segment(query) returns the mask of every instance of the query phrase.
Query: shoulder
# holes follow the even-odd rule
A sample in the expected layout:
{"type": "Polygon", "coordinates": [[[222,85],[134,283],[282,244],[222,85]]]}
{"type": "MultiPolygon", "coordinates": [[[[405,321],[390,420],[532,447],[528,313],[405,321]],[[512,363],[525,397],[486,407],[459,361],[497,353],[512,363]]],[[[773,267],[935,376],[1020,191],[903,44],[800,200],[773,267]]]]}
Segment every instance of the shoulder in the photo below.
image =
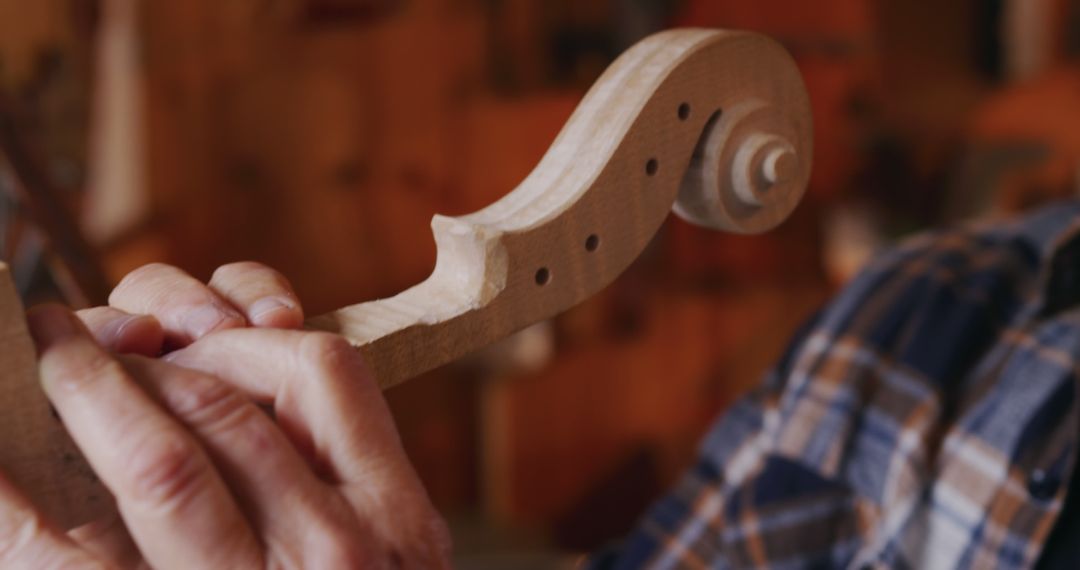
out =
{"type": "Polygon", "coordinates": [[[1080,209],[1069,203],[1011,220],[989,224],[967,225],[919,234],[880,254],[861,271],[822,312],[810,336],[855,342],[891,359],[909,363],[931,376],[939,376],[949,371],[932,365],[919,355],[938,354],[959,343],[968,346],[967,351],[1009,322],[1039,294],[1039,282],[1054,247],[1054,240],[1080,217],[1080,209]]]}
{"type": "MultiPolygon", "coordinates": [[[[885,471],[878,468],[902,450],[904,433],[926,442],[951,419],[951,408],[964,400],[971,376],[1018,319],[1023,319],[1039,294],[1042,271],[1055,247],[1053,236],[1062,235],[1078,212],[1065,209],[999,223],[959,227],[917,235],[878,256],[795,338],[757,397],[759,440],[754,470],[737,482],[753,485],[774,480],[764,476],[775,471],[773,464],[787,466],[777,473],[813,473],[824,480],[841,483],[856,496],[879,505],[887,484],[885,471]]],[[[707,441],[716,447],[721,437],[718,429],[707,441]]],[[[715,457],[727,459],[738,453],[726,453],[715,457]]],[[[706,453],[723,448],[706,446],[706,453]]]]}
{"type": "MultiPolygon", "coordinates": [[[[961,384],[964,376],[1016,319],[1024,317],[1042,291],[1041,281],[1059,240],[1080,222],[1080,203],[1067,203],[1006,221],[958,226],[915,235],[876,256],[847,286],[794,334],[787,349],[759,387],[740,403],[756,413],[740,413],[738,405],[720,424],[743,423],[743,433],[763,429],[767,409],[778,415],[778,424],[806,402],[845,401],[845,408],[886,384],[902,383],[894,388],[915,399],[936,399],[961,384]]],[[[732,451],[731,437],[709,437],[710,448],[732,451]]]]}
{"type": "Polygon", "coordinates": [[[1043,291],[1043,279],[1061,238],[1075,232],[1080,207],[1070,202],[1004,222],[962,226],[919,234],[878,255],[793,340],[761,390],[770,397],[775,425],[792,425],[795,432],[821,431],[822,449],[832,448],[825,441],[838,435],[807,419],[820,417],[825,408],[837,427],[847,424],[874,405],[905,403],[908,408],[943,405],[961,394],[965,379],[1011,327],[1031,316],[1043,291]]]}

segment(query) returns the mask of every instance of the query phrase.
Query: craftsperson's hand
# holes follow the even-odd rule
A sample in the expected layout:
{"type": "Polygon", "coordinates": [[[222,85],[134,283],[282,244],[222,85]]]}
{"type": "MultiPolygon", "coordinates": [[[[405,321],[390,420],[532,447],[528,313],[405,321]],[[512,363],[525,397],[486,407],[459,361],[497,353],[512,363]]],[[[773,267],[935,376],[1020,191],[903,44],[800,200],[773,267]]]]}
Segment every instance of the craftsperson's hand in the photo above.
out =
{"type": "Polygon", "coordinates": [[[150,264],[134,271],[125,277],[110,295],[109,306],[83,310],[78,313],[100,344],[113,352],[157,356],[163,351],[184,347],[212,332],[249,326],[268,328],[299,329],[303,323],[303,313],[289,282],[275,270],[254,262],[242,262],[223,266],[214,273],[208,284],[204,284],[177,268],[162,264],[150,264]]]}
{"type": "Polygon", "coordinates": [[[0,481],[0,567],[80,567],[229,568],[448,568],[449,536],[407,460],[381,394],[360,357],[340,336],[270,327],[298,327],[303,317],[287,283],[277,273],[256,264],[241,264],[221,269],[207,287],[174,269],[158,265],[139,270],[123,281],[109,300],[112,307],[81,314],[90,331],[68,310],[52,306],[32,310],[27,317],[39,350],[42,385],[79,447],[117,500],[120,519],[98,522],[65,534],[49,524],[9,486],[0,481]],[[121,351],[159,354],[162,344],[185,347],[158,359],[137,355],[113,356],[93,339],[121,351]],[[273,408],[274,420],[254,403],[273,408]],[[147,335],[141,338],[131,332],[132,325],[147,335]],[[130,320],[140,310],[151,316],[130,320]]]}

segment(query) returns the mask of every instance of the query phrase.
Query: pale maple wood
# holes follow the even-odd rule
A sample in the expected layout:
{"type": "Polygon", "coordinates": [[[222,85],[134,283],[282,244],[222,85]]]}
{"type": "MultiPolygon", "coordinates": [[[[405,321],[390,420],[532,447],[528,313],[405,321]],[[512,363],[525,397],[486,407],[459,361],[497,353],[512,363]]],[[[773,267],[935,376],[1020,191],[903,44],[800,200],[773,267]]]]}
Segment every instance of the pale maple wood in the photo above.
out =
{"type": "MultiPolygon", "coordinates": [[[[395,297],[349,307],[311,320],[308,327],[343,334],[363,352],[381,386],[390,387],[570,308],[607,286],[643,251],[672,209],[689,221],[712,228],[741,233],[763,232],[782,222],[800,201],[811,169],[811,125],[808,98],[793,60],[777,43],[760,35],[728,31],[674,30],[649,37],[616,60],[586,96],[537,168],[518,188],[482,211],[459,218],[435,216],[432,226],[439,253],[431,278],[395,297]]],[[[0,418],[0,465],[55,520],[69,528],[88,521],[108,507],[109,500],[51,413],[36,384],[33,349],[28,339],[20,305],[5,270],[0,270],[0,385],[4,411],[0,418]]]]}
{"type": "Polygon", "coordinates": [[[438,253],[435,270],[426,281],[392,298],[351,306],[308,321],[311,328],[335,332],[349,338],[365,355],[382,387],[390,387],[574,306],[609,284],[643,251],[673,207],[683,218],[701,225],[732,232],[755,233],[768,230],[784,220],[799,202],[809,176],[812,154],[810,109],[804,86],[791,57],[775,41],[752,33],[704,30],[673,30],[649,37],[620,57],[594,85],[534,172],[513,192],[479,212],[459,218],[436,216],[432,222],[438,253]]]}
{"type": "Polygon", "coordinates": [[[39,386],[34,346],[28,332],[21,303],[7,266],[0,262],[0,402],[4,411],[0,414],[0,472],[25,492],[53,521],[70,528],[89,521],[109,508],[112,500],[51,411],[50,405],[39,386]]]}

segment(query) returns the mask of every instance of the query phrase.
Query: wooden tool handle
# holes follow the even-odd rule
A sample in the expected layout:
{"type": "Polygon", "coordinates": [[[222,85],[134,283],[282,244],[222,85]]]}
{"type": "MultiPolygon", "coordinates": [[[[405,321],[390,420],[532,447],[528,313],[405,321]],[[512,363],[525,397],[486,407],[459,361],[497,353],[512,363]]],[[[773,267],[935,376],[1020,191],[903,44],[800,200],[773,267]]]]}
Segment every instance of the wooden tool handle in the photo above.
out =
{"type": "MultiPolygon", "coordinates": [[[[616,278],[646,247],[671,209],[696,224],[742,233],[764,232],[782,221],[797,206],[810,173],[811,129],[808,99],[793,61],[778,44],[762,36],[737,32],[678,30],[651,36],[619,58],[590,91],[534,172],[514,191],[482,211],[459,218],[436,217],[432,224],[438,247],[436,267],[428,280],[392,298],[353,306],[310,320],[309,327],[344,334],[364,353],[383,387],[390,387],[565,310],[591,296],[616,278]]],[[[50,517],[69,528],[89,521],[111,502],[52,414],[37,384],[34,356],[19,303],[4,267],[0,268],[0,466],[50,517]]]]}
{"type": "Polygon", "coordinates": [[[311,320],[308,326],[345,335],[364,353],[384,389],[441,365],[578,304],[609,284],[642,252],[672,209],[691,222],[733,232],[752,233],[768,230],[785,219],[801,199],[811,168],[811,127],[809,103],[797,69],[788,54],[771,39],[750,33],[700,30],[674,30],[649,37],[619,58],[594,85],[534,172],[513,192],[481,211],[459,218],[435,217],[432,224],[438,251],[435,270],[426,281],[392,298],[351,306],[311,320]]]}

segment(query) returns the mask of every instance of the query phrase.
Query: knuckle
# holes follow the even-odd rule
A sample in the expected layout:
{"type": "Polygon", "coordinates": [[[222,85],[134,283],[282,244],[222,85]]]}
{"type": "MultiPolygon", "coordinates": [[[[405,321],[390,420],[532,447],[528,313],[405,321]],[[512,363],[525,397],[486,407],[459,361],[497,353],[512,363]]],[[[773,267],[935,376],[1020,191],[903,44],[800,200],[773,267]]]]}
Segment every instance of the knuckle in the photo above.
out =
{"type": "Polygon", "coordinates": [[[76,350],[66,351],[52,351],[41,356],[41,374],[43,378],[58,383],[66,388],[77,389],[87,385],[92,382],[123,377],[127,374],[122,365],[108,354],[101,350],[76,350]]]}
{"type": "Polygon", "coordinates": [[[205,287],[195,286],[196,282],[181,270],[163,263],[152,263],[141,267],[126,275],[113,290],[108,300],[110,306],[130,312],[138,313],[159,314],[171,308],[203,304],[209,300],[205,287]]]}
{"type": "Polygon", "coordinates": [[[282,448],[288,448],[288,444],[283,442],[279,428],[263,416],[261,412],[257,411],[248,412],[247,417],[258,421],[249,421],[242,424],[244,440],[244,445],[257,456],[273,453],[279,453],[282,448]]]}
{"type": "Polygon", "coordinates": [[[304,336],[298,347],[300,361],[304,367],[314,374],[320,377],[333,377],[356,370],[363,365],[361,356],[351,344],[341,336],[328,333],[311,333],[304,336]]]}
{"type": "Polygon", "coordinates": [[[267,282],[278,287],[288,289],[287,280],[277,271],[261,263],[253,261],[242,261],[228,264],[218,267],[211,277],[211,281],[216,283],[225,282],[233,282],[254,276],[260,281],[267,282]]]}
{"type": "Polygon", "coordinates": [[[276,428],[253,403],[244,397],[235,389],[221,382],[211,379],[197,380],[190,389],[169,399],[168,407],[176,416],[197,427],[200,432],[206,435],[238,432],[246,447],[253,450],[257,453],[274,451],[280,444],[275,432],[276,428]]]}
{"type": "Polygon", "coordinates": [[[226,264],[218,267],[212,275],[212,279],[225,278],[229,278],[254,271],[260,271],[266,268],[262,264],[252,261],[241,261],[226,264]]]}
{"type": "Polygon", "coordinates": [[[172,270],[172,266],[159,262],[155,262],[141,266],[124,276],[114,289],[110,297],[110,303],[116,297],[125,295],[130,289],[139,287],[147,278],[160,273],[172,270]]]}
{"type": "Polygon", "coordinates": [[[126,372],[120,362],[107,353],[101,350],[94,350],[78,363],[72,362],[73,365],[78,365],[83,373],[84,377],[92,380],[99,379],[115,378],[125,376],[126,372]]]}
{"type": "Polygon", "coordinates": [[[305,382],[305,386],[320,390],[326,394],[334,394],[333,398],[346,397],[346,394],[356,394],[356,390],[366,393],[377,389],[374,378],[367,365],[362,354],[343,337],[329,333],[307,333],[298,346],[298,369],[303,372],[299,376],[305,382]]]}
{"type": "Polygon", "coordinates": [[[153,506],[168,506],[180,503],[195,492],[205,476],[205,470],[200,460],[199,451],[194,444],[180,434],[167,433],[152,437],[144,437],[133,449],[129,459],[130,463],[128,487],[130,499],[138,504],[153,506]]]}
{"type": "Polygon", "coordinates": [[[221,382],[208,378],[200,378],[191,381],[169,399],[169,407],[177,416],[185,418],[193,423],[206,427],[212,427],[227,423],[242,415],[247,408],[247,403],[236,390],[221,382]]]}

